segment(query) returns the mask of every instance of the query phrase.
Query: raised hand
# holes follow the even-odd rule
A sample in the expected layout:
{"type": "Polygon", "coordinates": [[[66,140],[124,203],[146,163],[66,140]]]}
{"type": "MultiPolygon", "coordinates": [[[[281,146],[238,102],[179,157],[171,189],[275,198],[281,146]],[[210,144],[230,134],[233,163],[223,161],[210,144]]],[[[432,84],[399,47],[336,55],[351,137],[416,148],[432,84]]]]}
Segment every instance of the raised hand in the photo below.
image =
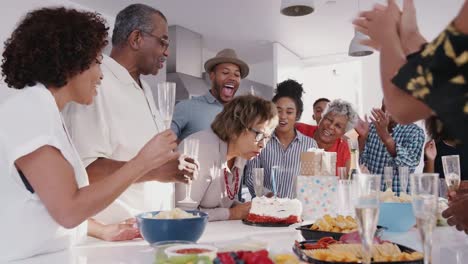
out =
{"type": "Polygon", "coordinates": [[[427,159],[433,161],[434,161],[437,155],[437,151],[436,146],[434,140],[430,140],[432,141],[429,141],[425,144],[424,153],[427,159]]]}
{"type": "Polygon", "coordinates": [[[177,146],[176,142],[177,138],[175,134],[171,130],[167,130],[161,133],[160,133],[155,136],[143,147],[135,158],[141,161],[141,162],[149,171],[158,168],[168,162],[168,161],[175,160],[179,157],[180,154],[174,150],[177,146]]]}
{"type": "Polygon", "coordinates": [[[420,32],[417,24],[416,11],[415,6],[413,0],[403,0],[403,9],[400,20],[398,28],[400,37],[401,45],[406,55],[418,51],[421,47],[426,41],[420,32]]]}
{"type": "Polygon", "coordinates": [[[362,138],[367,138],[369,131],[370,127],[370,123],[366,114],[364,117],[364,119],[362,119],[359,117],[358,116],[358,121],[355,127],[355,129],[359,136],[364,137],[362,138]]]}
{"type": "Polygon", "coordinates": [[[371,11],[360,12],[359,17],[352,21],[356,30],[370,37],[370,39],[361,41],[361,44],[369,46],[379,50],[383,43],[385,43],[390,38],[398,38],[398,26],[400,19],[400,11],[394,0],[389,0],[387,7],[379,4],[375,5],[371,11]]]}
{"type": "Polygon", "coordinates": [[[388,130],[388,126],[390,122],[390,118],[389,114],[380,109],[376,108],[374,108],[371,112],[372,116],[370,118],[372,122],[376,128],[377,133],[381,139],[383,141],[387,140],[390,135],[389,131],[388,130]]]}
{"type": "Polygon", "coordinates": [[[163,182],[173,182],[188,183],[188,181],[193,179],[199,166],[198,163],[184,155],[180,155],[178,159],[174,159],[155,169],[149,172],[144,178],[146,180],[153,180],[163,182]]]}

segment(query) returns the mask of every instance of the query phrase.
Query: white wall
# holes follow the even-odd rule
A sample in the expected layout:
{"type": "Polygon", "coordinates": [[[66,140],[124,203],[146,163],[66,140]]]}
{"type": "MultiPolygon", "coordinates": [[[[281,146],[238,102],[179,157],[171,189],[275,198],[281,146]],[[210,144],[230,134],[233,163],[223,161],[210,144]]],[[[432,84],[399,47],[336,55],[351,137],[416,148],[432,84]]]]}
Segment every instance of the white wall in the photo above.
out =
{"type": "Polygon", "coordinates": [[[369,56],[361,58],[362,64],[362,105],[363,113],[370,114],[371,109],[376,107],[379,108],[381,104],[383,98],[383,94],[381,86],[380,73],[379,57],[379,53],[375,53],[369,56]]]}
{"type": "Polygon", "coordinates": [[[274,74],[274,48],[273,44],[261,45],[262,53],[267,54],[266,56],[261,56],[264,58],[260,61],[258,61],[249,63],[250,72],[247,78],[253,81],[257,82],[273,87],[276,85],[274,74]]]}
{"type": "Polygon", "coordinates": [[[293,79],[299,81],[297,82],[302,82],[302,76],[303,64],[300,58],[295,54],[278,42],[273,44],[274,58],[274,68],[275,82],[278,83],[288,79],[293,79]]]}
{"type": "Polygon", "coordinates": [[[305,93],[303,96],[304,110],[302,117],[300,121],[305,123],[314,124],[312,117],[313,111],[313,102],[317,99],[323,97],[327,98],[331,100],[336,99],[343,99],[353,104],[353,105],[360,114],[362,113],[362,89],[361,78],[362,80],[361,61],[350,61],[342,63],[311,67],[307,67],[302,70],[303,79],[302,80],[305,93]]]}

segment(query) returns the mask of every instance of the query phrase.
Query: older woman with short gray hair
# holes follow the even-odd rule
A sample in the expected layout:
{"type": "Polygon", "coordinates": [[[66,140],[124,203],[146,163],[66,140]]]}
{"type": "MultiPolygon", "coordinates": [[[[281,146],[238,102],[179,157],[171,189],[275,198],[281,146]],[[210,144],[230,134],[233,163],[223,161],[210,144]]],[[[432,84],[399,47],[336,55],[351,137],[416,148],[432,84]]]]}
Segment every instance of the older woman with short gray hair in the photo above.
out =
{"type": "Polygon", "coordinates": [[[349,170],[350,162],[350,151],[346,140],[341,139],[345,133],[354,128],[357,122],[358,116],[352,105],[348,102],[340,99],[336,99],[329,103],[328,103],[321,120],[318,126],[301,125],[303,126],[296,128],[302,133],[315,139],[319,148],[324,149],[330,152],[336,152],[337,156],[336,167],[347,167],[349,170]]]}

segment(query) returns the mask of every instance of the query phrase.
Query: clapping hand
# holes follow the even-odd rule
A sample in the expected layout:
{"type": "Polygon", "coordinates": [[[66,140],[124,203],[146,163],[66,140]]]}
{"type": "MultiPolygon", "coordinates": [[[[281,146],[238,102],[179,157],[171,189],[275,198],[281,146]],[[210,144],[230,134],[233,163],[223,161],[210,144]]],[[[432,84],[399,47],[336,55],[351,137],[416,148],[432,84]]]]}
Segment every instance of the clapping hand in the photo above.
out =
{"type": "Polygon", "coordinates": [[[370,127],[370,123],[366,114],[364,117],[364,119],[362,119],[359,117],[358,116],[358,121],[355,127],[356,132],[357,132],[360,137],[367,138],[369,131],[370,127]]]}
{"type": "Polygon", "coordinates": [[[398,38],[398,27],[400,22],[401,12],[394,0],[389,0],[387,6],[376,4],[372,10],[361,12],[358,18],[352,21],[356,29],[356,30],[370,37],[370,39],[361,40],[361,44],[369,46],[379,51],[382,45],[382,44],[388,42],[389,38],[398,38]]]}
{"type": "Polygon", "coordinates": [[[437,155],[437,151],[436,146],[434,140],[430,140],[432,141],[429,141],[425,144],[424,153],[427,159],[433,161],[434,161],[437,155]]]}
{"type": "Polygon", "coordinates": [[[390,122],[390,117],[388,113],[383,111],[383,110],[376,108],[374,108],[371,113],[373,114],[370,118],[376,129],[376,131],[379,136],[384,143],[387,140],[390,135],[389,131],[388,130],[388,126],[390,122]]]}

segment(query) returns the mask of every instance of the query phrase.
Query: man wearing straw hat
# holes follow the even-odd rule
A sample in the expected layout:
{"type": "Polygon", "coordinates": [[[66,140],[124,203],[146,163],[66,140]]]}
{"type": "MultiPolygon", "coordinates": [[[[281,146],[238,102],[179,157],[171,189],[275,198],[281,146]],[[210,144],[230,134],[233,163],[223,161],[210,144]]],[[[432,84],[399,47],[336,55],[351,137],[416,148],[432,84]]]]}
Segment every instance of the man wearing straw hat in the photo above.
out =
{"type": "Polygon", "coordinates": [[[205,95],[182,101],[176,105],[174,112],[171,128],[177,135],[178,139],[181,141],[188,136],[199,131],[204,130],[209,128],[216,115],[222,111],[223,105],[231,101],[234,97],[239,87],[240,80],[245,78],[249,72],[249,67],[244,61],[238,58],[236,52],[232,49],[224,49],[218,52],[216,56],[206,61],[204,65],[205,71],[209,74],[211,82],[211,89],[205,95]]]}

